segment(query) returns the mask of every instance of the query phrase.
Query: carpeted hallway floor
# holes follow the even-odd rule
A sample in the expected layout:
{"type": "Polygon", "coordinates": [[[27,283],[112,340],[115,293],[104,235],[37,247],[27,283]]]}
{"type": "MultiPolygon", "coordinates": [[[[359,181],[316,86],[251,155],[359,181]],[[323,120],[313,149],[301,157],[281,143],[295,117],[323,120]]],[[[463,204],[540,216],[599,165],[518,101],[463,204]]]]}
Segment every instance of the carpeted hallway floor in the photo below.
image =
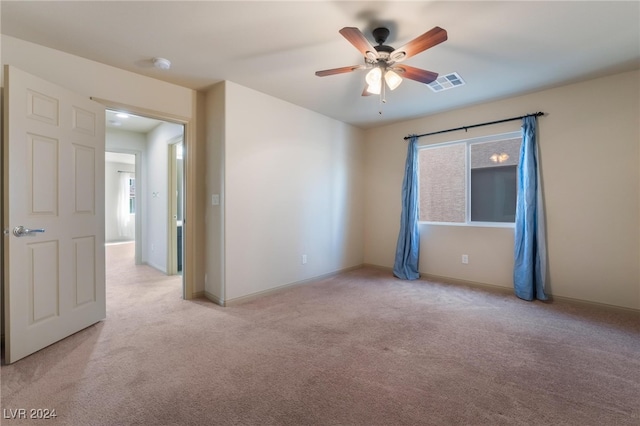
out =
{"type": "Polygon", "coordinates": [[[640,315],[563,302],[551,304],[525,302],[501,293],[425,281],[402,282],[384,271],[365,268],[283,291],[236,307],[221,308],[205,300],[182,301],[180,277],[167,277],[148,267],[135,267],[123,246],[108,246],[108,319],[1,370],[2,409],[56,408],[57,418],[49,421],[2,420],[2,424],[125,425],[640,425],[640,315]]]}

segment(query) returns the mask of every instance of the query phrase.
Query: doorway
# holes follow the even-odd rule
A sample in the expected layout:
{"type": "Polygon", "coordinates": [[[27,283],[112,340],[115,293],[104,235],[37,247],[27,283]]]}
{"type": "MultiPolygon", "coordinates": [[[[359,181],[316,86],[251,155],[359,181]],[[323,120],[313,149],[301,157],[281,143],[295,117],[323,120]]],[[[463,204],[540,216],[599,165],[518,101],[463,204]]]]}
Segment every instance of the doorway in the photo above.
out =
{"type": "MultiPolygon", "coordinates": [[[[177,167],[167,160],[167,152],[176,151],[177,145],[182,146],[184,139],[184,125],[155,118],[131,113],[116,109],[106,109],[106,151],[110,153],[126,154],[134,156],[135,174],[133,193],[128,194],[130,205],[135,209],[132,214],[135,222],[134,242],[135,246],[135,265],[147,265],[167,275],[182,275],[182,265],[183,251],[181,249],[178,263],[178,245],[182,246],[183,235],[178,236],[174,216],[182,215],[184,211],[183,195],[184,167],[177,167]],[[180,197],[178,201],[176,189],[180,182],[180,197]]],[[[182,284],[182,297],[185,297],[184,275],[181,280],[182,284]]],[[[115,207],[106,200],[105,205],[107,209],[115,207]]]]}
{"type": "Polygon", "coordinates": [[[183,149],[183,138],[182,135],[173,139],[169,142],[168,159],[169,195],[169,203],[170,219],[168,224],[169,230],[169,246],[167,263],[169,274],[182,274],[183,264],[183,234],[184,212],[184,172],[183,149]]]}

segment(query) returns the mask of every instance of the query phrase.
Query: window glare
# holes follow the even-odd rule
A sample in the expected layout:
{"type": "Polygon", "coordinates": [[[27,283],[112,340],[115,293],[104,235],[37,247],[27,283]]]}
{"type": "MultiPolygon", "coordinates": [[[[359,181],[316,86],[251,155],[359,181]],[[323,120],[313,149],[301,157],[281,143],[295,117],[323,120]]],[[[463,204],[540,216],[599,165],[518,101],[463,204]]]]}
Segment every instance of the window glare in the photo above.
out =
{"type": "Polygon", "coordinates": [[[513,166],[518,164],[521,138],[513,138],[490,142],[474,143],[470,144],[471,169],[502,166],[513,166]]]}

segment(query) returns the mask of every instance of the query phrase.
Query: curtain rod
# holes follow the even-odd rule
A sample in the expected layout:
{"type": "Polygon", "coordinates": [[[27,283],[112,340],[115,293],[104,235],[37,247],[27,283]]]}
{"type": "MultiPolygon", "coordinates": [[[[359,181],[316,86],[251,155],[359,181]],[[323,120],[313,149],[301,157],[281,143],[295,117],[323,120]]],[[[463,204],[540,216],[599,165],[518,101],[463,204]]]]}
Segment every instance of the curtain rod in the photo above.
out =
{"type": "Polygon", "coordinates": [[[128,173],[135,174],[135,172],[125,171],[119,170],[116,172],[121,173],[128,173]]]}
{"type": "MultiPolygon", "coordinates": [[[[526,117],[534,116],[535,117],[542,116],[546,113],[542,112],[537,112],[521,116],[509,118],[495,121],[476,124],[449,129],[434,132],[418,135],[416,135],[417,138],[454,131],[463,130],[467,131],[468,129],[478,127],[512,121],[519,120],[526,117]]],[[[403,140],[407,140],[411,138],[411,136],[406,136],[403,140]]]]}

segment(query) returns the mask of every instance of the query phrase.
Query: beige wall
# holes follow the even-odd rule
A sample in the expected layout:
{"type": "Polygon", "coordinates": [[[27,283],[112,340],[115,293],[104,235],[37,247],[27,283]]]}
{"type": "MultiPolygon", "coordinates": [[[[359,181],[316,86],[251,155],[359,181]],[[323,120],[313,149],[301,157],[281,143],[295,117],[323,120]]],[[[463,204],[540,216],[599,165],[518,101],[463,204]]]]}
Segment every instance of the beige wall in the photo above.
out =
{"type": "MultiPolygon", "coordinates": [[[[547,220],[550,290],[553,295],[631,308],[640,309],[640,154],[639,150],[640,130],[640,72],[634,71],[453,111],[366,131],[365,170],[365,263],[392,267],[399,225],[400,195],[406,148],[403,137],[411,133],[418,134],[541,111],[549,115],[539,118],[539,141],[547,220]]],[[[422,224],[420,271],[425,274],[512,288],[513,229],[422,224]],[[469,254],[469,265],[461,265],[461,254],[469,254]]],[[[513,122],[423,138],[419,142],[426,144],[518,130],[521,123],[513,122]]],[[[432,94],[424,101],[437,102],[438,94],[432,94]]]]}
{"type": "MultiPolygon", "coordinates": [[[[132,107],[139,112],[153,112],[166,119],[174,118],[189,122],[187,143],[194,141],[189,151],[194,159],[186,173],[190,177],[192,196],[188,201],[197,205],[197,195],[203,193],[203,165],[197,162],[200,135],[196,131],[196,117],[197,93],[193,90],[130,72],[4,35],[1,35],[2,65],[8,64],[80,94],[108,101],[113,104],[132,107]]],[[[190,281],[192,293],[202,292],[204,288],[204,235],[197,233],[190,243],[185,249],[190,257],[187,261],[192,263],[193,276],[184,277],[190,281]]],[[[195,215],[190,221],[201,230],[204,226],[204,212],[202,208],[189,210],[195,215]]]]}
{"type": "MultiPolygon", "coordinates": [[[[549,115],[540,119],[540,141],[548,223],[550,290],[553,295],[640,309],[639,136],[639,73],[631,72],[364,131],[229,82],[218,86],[204,94],[6,36],[1,36],[2,64],[9,64],[85,95],[193,121],[187,131],[196,143],[186,149],[194,160],[186,171],[191,180],[192,224],[202,230],[187,248],[194,269],[193,293],[206,292],[223,300],[231,300],[364,263],[392,267],[399,222],[399,201],[406,146],[403,136],[544,110],[549,115]],[[210,199],[212,193],[220,193],[222,206],[211,206],[210,199]],[[308,265],[301,265],[300,255],[308,254],[308,265]],[[197,141],[206,130],[206,145],[197,141]]],[[[422,225],[421,268],[423,273],[511,288],[513,229],[422,225]],[[461,265],[460,254],[469,254],[470,265],[461,265]]],[[[423,139],[422,144],[518,130],[517,122],[423,139]]],[[[437,102],[438,94],[430,94],[425,101],[437,102]]]]}
{"type": "Polygon", "coordinates": [[[193,117],[192,100],[195,95],[193,90],[147,77],[25,41],[2,34],[1,38],[2,54],[2,64],[9,64],[80,94],[147,109],[181,117],[193,117]]]}
{"type": "Polygon", "coordinates": [[[146,134],[147,159],[146,172],[146,193],[142,195],[146,200],[147,209],[144,216],[147,230],[143,255],[149,265],[165,273],[168,271],[168,253],[170,249],[168,245],[169,237],[168,225],[169,221],[169,197],[174,197],[169,192],[169,143],[177,143],[178,139],[183,137],[183,126],[173,123],[163,122],[146,134]]]}
{"type": "Polygon", "coordinates": [[[205,281],[205,293],[208,298],[220,304],[224,304],[225,296],[225,272],[224,253],[225,247],[224,208],[225,192],[224,181],[225,164],[224,149],[226,132],[225,127],[225,93],[226,81],[213,86],[206,94],[205,99],[206,129],[207,140],[206,149],[206,187],[204,196],[206,213],[206,250],[205,281]],[[214,194],[219,196],[220,205],[212,205],[211,199],[214,194]]]}
{"type": "MultiPolygon", "coordinates": [[[[276,288],[362,264],[363,146],[361,130],[294,105],[227,81],[224,85],[224,149],[213,142],[207,159],[220,162],[213,157],[223,155],[224,172],[222,177],[224,184],[222,207],[212,206],[208,219],[214,220],[214,211],[222,209],[224,220],[224,299],[226,303],[276,288]],[[308,263],[303,265],[300,258],[307,254],[308,263]]],[[[221,191],[219,171],[211,171],[212,194],[221,191]]],[[[213,89],[209,106],[220,108],[220,88],[213,89]]],[[[208,277],[220,271],[209,271],[208,277]]]]}

